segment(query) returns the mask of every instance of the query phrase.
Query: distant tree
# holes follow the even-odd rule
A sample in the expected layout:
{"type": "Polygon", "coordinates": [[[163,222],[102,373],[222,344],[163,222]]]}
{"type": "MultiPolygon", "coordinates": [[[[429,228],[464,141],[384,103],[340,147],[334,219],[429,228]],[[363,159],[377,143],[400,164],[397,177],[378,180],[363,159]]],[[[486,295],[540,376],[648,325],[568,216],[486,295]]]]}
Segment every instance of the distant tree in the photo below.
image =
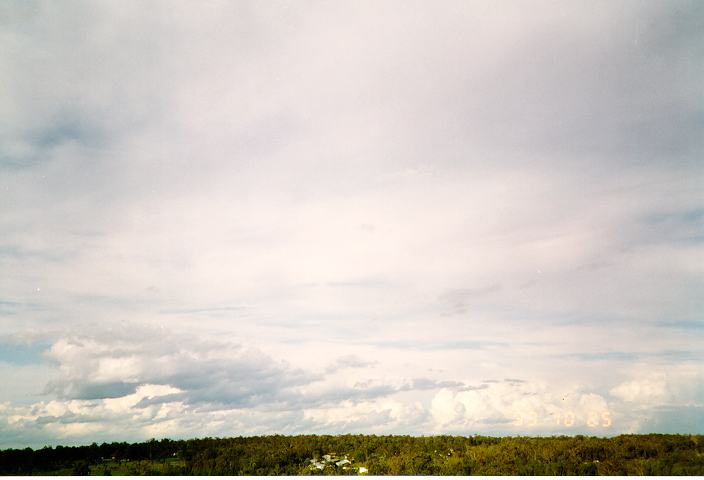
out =
{"type": "Polygon", "coordinates": [[[77,476],[85,476],[90,475],[90,465],[86,460],[81,460],[76,463],[70,475],[77,476]]]}

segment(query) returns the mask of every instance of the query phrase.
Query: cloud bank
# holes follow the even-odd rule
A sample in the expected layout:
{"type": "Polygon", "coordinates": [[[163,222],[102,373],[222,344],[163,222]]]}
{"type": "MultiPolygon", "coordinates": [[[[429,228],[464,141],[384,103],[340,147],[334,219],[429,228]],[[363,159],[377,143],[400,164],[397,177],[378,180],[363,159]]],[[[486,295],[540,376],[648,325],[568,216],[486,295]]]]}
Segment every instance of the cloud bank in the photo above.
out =
{"type": "Polygon", "coordinates": [[[702,364],[704,173],[700,161],[704,145],[702,6],[697,2],[446,2],[439,6],[421,2],[130,2],[114,3],[22,1],[0,5],[0,380],[0,447],[160,437],[311,432],[513,434],[701,431],[704,426],[702,364]]]}

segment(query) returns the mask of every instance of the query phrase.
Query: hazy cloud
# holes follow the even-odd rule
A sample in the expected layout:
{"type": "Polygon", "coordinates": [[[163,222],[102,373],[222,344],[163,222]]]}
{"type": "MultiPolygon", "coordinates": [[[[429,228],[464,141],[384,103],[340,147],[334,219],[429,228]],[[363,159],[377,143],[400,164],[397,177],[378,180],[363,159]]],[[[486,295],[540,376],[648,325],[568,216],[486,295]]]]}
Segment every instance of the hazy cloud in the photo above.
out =
{"type": "MultiPolygon", "coordinates": [[[[0,436],[7,445],[255,432],[526,432],[533,415],[564,415],[563,395],[575,415],[605,409],[614,424],[599,433],[701,428],[701,313],[704,309],[703,210],[704,96],[702,5],[694,1],[557,3],[551,2],[354,2],[145,2],[13,1],[0,4],[0,145],[0,378],[9,386],[0,393],[0,436]],[[516,409],[525,411],[524,425],[513,426],[516,409]]],[[[540,432],[589,432],[591,427],[547,428],[540,432]]]]}

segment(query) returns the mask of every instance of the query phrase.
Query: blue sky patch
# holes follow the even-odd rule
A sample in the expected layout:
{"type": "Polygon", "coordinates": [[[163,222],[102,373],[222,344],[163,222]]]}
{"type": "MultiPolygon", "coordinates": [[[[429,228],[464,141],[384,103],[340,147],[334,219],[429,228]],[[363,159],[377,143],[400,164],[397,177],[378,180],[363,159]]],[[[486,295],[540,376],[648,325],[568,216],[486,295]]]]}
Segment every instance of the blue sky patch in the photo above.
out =
{"type": "Polygon", "coordinates": [[[0,343],[0,362],[8,363],[18,365],[22,365],[39,364],[44,362],[42,354],[49,348],[50,344],[45,342],[38,342],[34,343],[0,343]]]}

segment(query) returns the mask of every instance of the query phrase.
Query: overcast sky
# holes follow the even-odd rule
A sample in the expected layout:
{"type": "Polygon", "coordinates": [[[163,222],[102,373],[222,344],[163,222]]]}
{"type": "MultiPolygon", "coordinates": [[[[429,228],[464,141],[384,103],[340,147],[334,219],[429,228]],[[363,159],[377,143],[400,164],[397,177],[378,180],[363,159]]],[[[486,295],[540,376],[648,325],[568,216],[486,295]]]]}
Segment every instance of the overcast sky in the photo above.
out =
{"type": "Polygon", "coordinates": [[[231,1],[105,1],[3,1],[0,10],[0,448],[129,440],[284,433],[360,433],[537,435],[704,431],[704,8],[701,1],[231,1]]]}

